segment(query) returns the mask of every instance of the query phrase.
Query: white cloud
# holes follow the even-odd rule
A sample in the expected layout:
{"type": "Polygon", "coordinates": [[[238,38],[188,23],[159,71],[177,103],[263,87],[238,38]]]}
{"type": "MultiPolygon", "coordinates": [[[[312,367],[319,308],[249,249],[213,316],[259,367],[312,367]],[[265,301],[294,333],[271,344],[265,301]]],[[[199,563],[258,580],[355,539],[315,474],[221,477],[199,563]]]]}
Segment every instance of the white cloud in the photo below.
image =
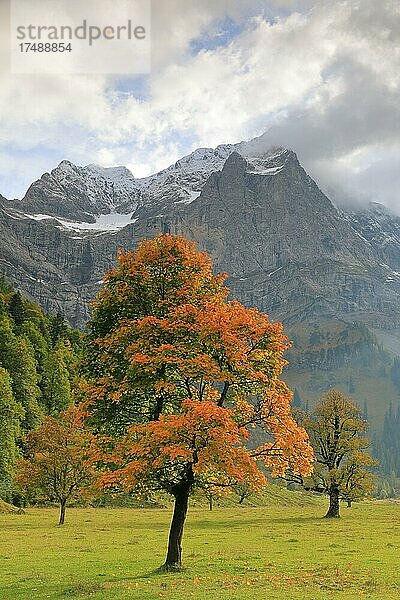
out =
{"type": "Polygon", "coordinates": [[[22,165],[17,151],[0,164],[1,173],[23,171],[16,184],[20,189],[36,176],[41,152],[84,162],[99,162],[106,165],[127,164],[137,177],[164,167],[195,147],[240,141],[268,130],[265,144],[286,144],[294,148],[314,176],[327,188],[340,179],[346,194],[366,193],[373,186],[374,168],[381,174],[383,199],[388,202],[394,195],[383,177],[390,177],[379,159],[385,147],[394,148],[392,156],[398,156],[399,102],[400,68],[397,40],[400,19],[399,8],[389,0],[376,3],[371,0],[327,1],[274,1],[266,14],[266,3],[255,0],[203,0],[155,0],[153,11],[154,69],[149,81],[147,99],[137,99],[133,93],[119,93],[114,81],[102,77],[44,78],[2,76],[0,83],[0,146],[32,152],[32,163],[25,157],[22,165]],[[189,45],[193,39],[216,30],[227,16],[243,27],[226,46],[191,54],[189,45]]]}

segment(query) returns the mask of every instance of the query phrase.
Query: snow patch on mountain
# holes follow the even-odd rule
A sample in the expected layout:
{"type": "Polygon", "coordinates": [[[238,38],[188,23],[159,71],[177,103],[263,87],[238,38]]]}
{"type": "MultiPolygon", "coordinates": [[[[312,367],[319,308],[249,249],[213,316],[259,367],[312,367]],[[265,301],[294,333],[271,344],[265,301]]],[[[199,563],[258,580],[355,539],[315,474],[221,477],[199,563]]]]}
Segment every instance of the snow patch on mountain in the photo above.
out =
{"type": "Polygon", "coordinates": [[[94,223],[74,221],[54,217],[50,215],[40,214],[35,214],[31,215],[27,214],[23,216],[37,221],[50,220],[55,221],[68,229],[74,231],[117,231],[130,224],[134,223],[137,219],[133,219],[133,212],[129,213],[121,213],[113,212],[111,213],[102,214],[97,216],[94,223]]]}
{"type": "Polygon", "coordinates": [[[179,201],[179,203],[186,204],[186,205],[190,204],[195,200],[201,195],[201,191],[198,191],[186,190],[187,197],[186,198],[179,201]]]}
{"type": "Polygon", "coordinates": [[[97,217],[95,223],[79,222],[74,222],[62,219],[57,219],[64,227],[76,231],[117,231],[130,224],[134,223],[137,219],[132,219],[133,215],[133,212],[125,214],[114,212],[112,213],[102,214],[97,217]]]}
{"type": "Polygon", "coordinates": [[[273,148],[270,151],[258,156],[245,156],[247,162],[249,167],[246,173],[253,174],[271,176],[276,175],[282,171],[286,165],[290,154],[289,150],[282,148],[277,149],[273,148]]]}
{"type": "Polygon", "coordinates": [[[283,168],[283,166],[273,167],[266,168],[261,165],[251,165],[255,167],[246,171],[247,173],[252,174],[263,175],[267,175],[272,176],[278,174],[283,168]]]}
{"type": "Polygon", "coordinates": [[[35,214],[29,215],[31,214],[25,214],[25,217],[30,218],[37,221],[42,221],[48,219],[54,219],[54,217],[50,215],[42,214],[35,214]]]}

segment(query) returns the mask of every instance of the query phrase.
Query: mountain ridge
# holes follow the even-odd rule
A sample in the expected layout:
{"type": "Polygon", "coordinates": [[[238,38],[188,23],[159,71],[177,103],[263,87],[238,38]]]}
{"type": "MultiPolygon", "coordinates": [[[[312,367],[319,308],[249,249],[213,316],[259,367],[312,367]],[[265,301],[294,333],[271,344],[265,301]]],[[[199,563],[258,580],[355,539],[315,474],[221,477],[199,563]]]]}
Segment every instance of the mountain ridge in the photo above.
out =
{"type": "Polygon", "coordinates": [[[287,322],[317,314],[333,315],[359,318],[362,312],[381,313],[385,325],[400,326],[396,313],[400,295],[400,275],[391,265],[397,266],[397,260],[385,261],[383,251],[379,254],[376,238],[366,235],[369,220],[336,208],[302,167],[293,150],[277,147],[261,152],[254,151],[256,140],[238,144],[198,149],[157,174],[137,180],[125,167],[106,168],[90,165],[80,168],[66,160],[32,184],[21,202],[0,201],[4,238],[10,241],[0,254],[0,262],[7,274],[18,273],[15,283],[39,302],[44,302],[44,293],[33,284],[47,285],[49,297],[44,308],[63,311],[74,326],[83,324],[88,317],[87,303],[95,294],[104,271],[113,264],[118,246],[130,248],[143,238],[162,232],[181,233],[198,242],[213,258],[216,270],[228,271],[233,294],[249,305],[254,304],[287,322]],[[340,294],[334,294],[333,285],[339,286],[340,294]],[[301,295],[302,302],[295,302],[295,295],[301,295]]]}

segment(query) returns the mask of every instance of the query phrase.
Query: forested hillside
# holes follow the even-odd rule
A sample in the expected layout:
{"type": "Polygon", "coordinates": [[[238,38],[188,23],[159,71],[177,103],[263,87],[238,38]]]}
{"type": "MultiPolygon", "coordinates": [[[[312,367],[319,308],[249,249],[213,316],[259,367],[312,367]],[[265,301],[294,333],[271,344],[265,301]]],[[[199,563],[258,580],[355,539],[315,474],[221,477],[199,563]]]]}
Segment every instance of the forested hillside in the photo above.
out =
{"type": "Polygon", "coordinates": [[[297,388],[304,406],[308,403],[311,409],[325,391],[334,388],[353,398],[368,416],[371,434],[381,436],[385,415],[391,403],[396,407],[400,389],[397,380],[399,371],[398,361],[378,340],[368,327],[360,323],[347,323],[339,320],[320,322],[316,320],[311,323],[300,323],[286,329],[287,334],[294,344],[286,356],[289,364],[285,372],[285,379],[291,389],[297,388]]]}
{"type": "Polygon", "coordinates": [[[37,426],[45,415],[57,415],[71,403],[72,391],[81,339],[81,334],[70,329],[60,315],[54,316],[47,315],[35,304],[30,302],[8,284],[5,279],[1,277],[0,282],[0,497],[8,502],[13,500],[12,482],[15,462],[23,447],[23,435],[37,426]]]}

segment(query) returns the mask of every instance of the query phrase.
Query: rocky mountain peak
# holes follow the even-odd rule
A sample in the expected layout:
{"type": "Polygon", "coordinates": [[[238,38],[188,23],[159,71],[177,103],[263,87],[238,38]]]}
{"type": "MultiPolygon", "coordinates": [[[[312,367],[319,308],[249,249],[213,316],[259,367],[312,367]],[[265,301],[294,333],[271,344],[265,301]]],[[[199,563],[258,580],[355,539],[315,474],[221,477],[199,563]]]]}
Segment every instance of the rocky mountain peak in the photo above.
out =
{"type": "Polygon", "coordinates": [[[50,173],[46,173],[29,187],[23,199],[14,204],[14,207],[25,214],[36,216],[38,215],[70,220],[72,222],[79,222],[94,223],[98,215],[133,211],[139,202],[140,192],[135,179],[131,172],[125,167],[104,168],[96,165],[91,165],[80,167],[67,160],[63,160],[50,173]]]}
{"type": "Polygon", "coordinates": [[[105,271],[113,264],[118,247],[131,248],[141,239],[163,232],[181,233],[194,240],[212,256],[216,269],[229,272],[233,294],[248,305],[256,305],[287,322],[318,315],[355,318],[368,314],[380,314],[382,322],[397,323],[400,303],[400,221],[377,206],[364,213],[345,213],[336,208],[303,169],[294,151],[280,147],[267,148],[265,137],[249,142],[198,149],[156,174],[137,180],[126,167],[105,168],[92,164],[81,167],[66,160],[31,185],[25,197],[19,202],[5,202],[4,210],[0,210],[0,223],[4,223],[4,238],[8,240],[1,259],[8,272],[17,273],[17,285],[37,299],[47,298],[45,308],[66,313],[73,324],[81,324],[85,319],[87,302],[94,296],[105,271]],[[51,282],[44,296],[40,281],[51,282]],[[39,274],[31,261],[41,265],[39,274]]]}
{"type": "Polygon", "coordinates": [[[222,169],[221,174],[225,177],[241,178],[245,173],[249,163],[240,153],[234,150],[228,157],[225,161],[222,169]]]}
{"type": "Polygon", "coordinates": [[[78,168],[75,164],[67,160],[62,160],[56,168],[51,171],[52,176],[57,177],[58,174],[75,172],[79,169],[78,168]]]}

